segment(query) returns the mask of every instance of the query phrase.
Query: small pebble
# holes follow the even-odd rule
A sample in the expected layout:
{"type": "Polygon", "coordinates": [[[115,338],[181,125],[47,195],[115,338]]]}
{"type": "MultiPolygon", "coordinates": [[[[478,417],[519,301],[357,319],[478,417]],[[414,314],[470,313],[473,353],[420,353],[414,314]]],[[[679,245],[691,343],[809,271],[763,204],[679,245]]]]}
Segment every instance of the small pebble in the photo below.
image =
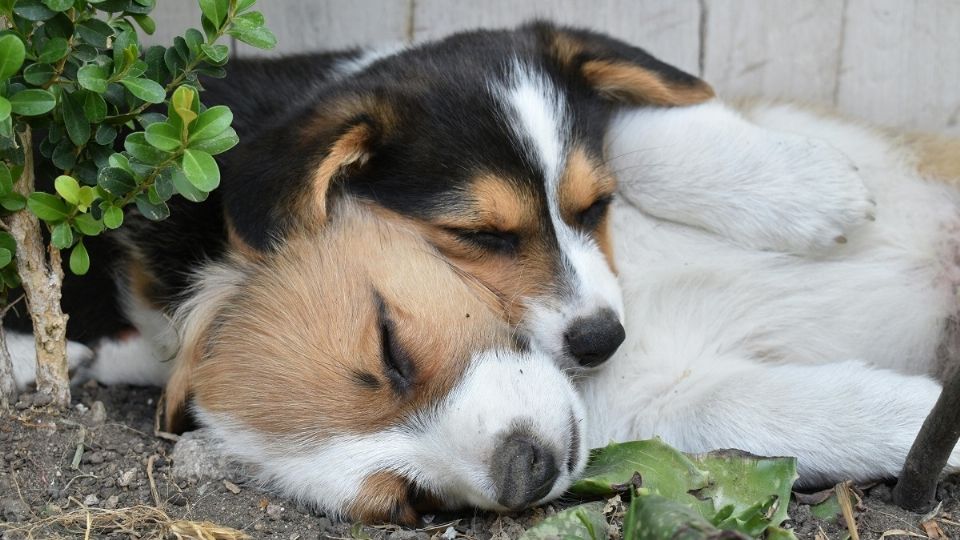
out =
{"type": "Polygon", "coordinates": [[[0,514],[6,522],[15,522],[24,521],[30,517],[30,509],[28,505],[18,498],[9,497],[0,500],[0,514]]]}
{"type": "Polygon", "coordinates": [[[94,506],[100,503],[98,496],[94,494],[90,494],[85,497],[83,502],[84,506],[94,506]]]}
{"type": "Polygon", "coordinates": [[[454,527],[450,526],[444,532],[441,536],[444,540],[452,540],[456,538],[457,532],[454,527]]]}
{"type": "Polygon", "coordinates": [[[119,496],[115,495],[111,495],[113,496],[108,497],[104,503],[103,508],[111,510],[117,508],[119,504],[119,496]]]}
{"type": "Polygon", "coordinates": [[[100,401],[96,401],[91,405],[89,415],[84,417],[87,423],[92,426],[98,426],[105,423],[107,417],[104,404],[100,401]]]}
{"type": "Polygon", "coordinates": [[[229,491],[234,494],[239,494],[241,491],[240,487],[233,483],[228,480],[224,480],[223,483],[225,488],[229,491]]]}
{"type": "Polygon", "coordinates": [[[275,520],[280,518],[280,516],[283,511],[284,510],[282,506],[274,504],[268,504],[265,510],[266,513],[270,518],[275,520]]]}
{"type": "Polygon", "coordinates": [[[127,471],[123,472],[120,478],[116,484],[122,487],[129,487],[136,477],[137,473],[137,469],[134,468],[127,471]]]}

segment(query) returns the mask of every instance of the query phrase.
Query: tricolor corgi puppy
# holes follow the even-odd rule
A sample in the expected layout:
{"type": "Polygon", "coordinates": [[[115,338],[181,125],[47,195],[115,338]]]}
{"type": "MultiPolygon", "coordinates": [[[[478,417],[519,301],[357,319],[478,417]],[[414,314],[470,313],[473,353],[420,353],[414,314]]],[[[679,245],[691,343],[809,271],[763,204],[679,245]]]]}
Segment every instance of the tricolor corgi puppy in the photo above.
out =
{"type": "MultiPolygon", "coordinates": [[[[497,299],[471,275],[443,258],[414,221],[371,204],[341,199],[322,231],[291,237],[270,257],[239,255],[201,270],[195,296],[182,307],[183,346],[167,394],[174,408],[192,394],[195,414],[239,458],[253,465],[261,478],[285,493],[351,519],[414,521],[418,509],[469,506],[502,511],[539,503],[560,494],[581,469],[584,449],[609,443],[658,436],[688,452],[733,447],[760,454],[798,456],[801,486],[892,477],[898,473],[911,443],[941,389],[936,380],[957,360],[937,353],[955,347],[952,321],[957,309],[957,189],[922,176],[910,153],[867,129],[785,107],[756,107],[742,133],[725,132],[726,139],[747,141],[761,130],[794,153],[815,147],[822,160],[769,180],[808,179],[820,188],[815,171],[842,172],[855,164],[877,202],[875,220],[847,233],[846,242],[814,255],[783,254],[745,246],[744,229],[731,229],[732,238],[679,222],[698,218],[678,215],[675,223],[652,217],[628,202],[641,188],[680,189],[642,171],[673,169],[672,179],[687,178],[689,207],[716,200],[716,191],[697,188],[713,181],[734,185],[763,179],[762,170],[741,178],[703,176],[697,171],[724,172],[726,165],[715,148],[698,147],[696,134],[677,138],[699,161],[684,159],[676,147],[648,147],[643,140],[651,111],[627,111],[618,116],[611,133],[624,198],[613,205],[611,224],[626,302],[627,341],[606,365],[571,382],[534,344],[528,347],[496,313],[497,299]]],[[[747,145],[737,162],[756,165],[780,152],[747,145]]],[[[773,235],[789,236],[793,224],[769,223],[773,235]]],[[[863,221],[870,204],[841,210],[863,221]]],[[[690,130],[712,112],[691,110],[690,130]]],[[[840,182],[832,200],[844,200],[850,187],[840,182]]],[[[797,198],[810,197],[804,181],[793,185],[797,198]]],[[[746,121],[728,109],[725,120],[735,124],[746,121]]],[[[960,466],[960,451],[950,462],[960,466]]]]}
{"type": "MultiPolygon", "coordinates": [[[[242,128],[251,132],[225,169],[223,195],[232,238],[254,251],[268,251],[282,244],[288,228],[323,226],[329,214],[328,205],[342,193],[354,196],[414,219],[427,239],[450,261],[499,296],[507,320],[566,368],[594,367],[607,360],[623,340],[623,304],[616,276],[607,213],[617,181],[605,163],[610,156],[603,147],[611,114],[624,107],[640,107],[669,125],[672,111],[701,103],[713,130],[743,131],[744,122],[729,116],[730,127],[714,121],[724,109],[706,83],[661,62],[640,49],[597,33],[534,22],[514,30],[469,32],[406,49],[302,57],[238,65],[237,75],[210,88],[214,97],[239,108],[242,128]]],[[[741,164],[726,162],[727,170],[717,171],[716,202],[732,210],[695,209],[696,224],[754,247],[797,253],[815,252],[831,245],[868,218],[872,205],[859,177],[848,167],[796,179],[794,171],[835,152],[822,145],[798,150],[797,144],[780,148],[768,140],[768,151],[778,169],[763,173],[765,165],[733,172],[743,177],[757,170],[753,194],[744,193],[747,185],[718,181],[741,164]],[[765,222],[777,218],[795,225],[770,229],[765,222]],[[789,186],[798,181],[809,189],[795,197],[789,186]],[[774,197],[776,204],[763,204],[766,196],[774,197]]],[[[684,192],[662,198],[645,191],[642,199],[670,220],[684,204],[684,192]]],[[[712,141],[732,155],[747,141],[712,141]]],[[[658,128],[647,130],[652,147],[658,146],[658,128]]],[[[678,121],[698,124],[696,115],[682,115],[678,121]]],[[[664,175],[664,192],[675,189],[664,175]]],[[[666,129],[664,143],[675,133],[666,129]]]]}

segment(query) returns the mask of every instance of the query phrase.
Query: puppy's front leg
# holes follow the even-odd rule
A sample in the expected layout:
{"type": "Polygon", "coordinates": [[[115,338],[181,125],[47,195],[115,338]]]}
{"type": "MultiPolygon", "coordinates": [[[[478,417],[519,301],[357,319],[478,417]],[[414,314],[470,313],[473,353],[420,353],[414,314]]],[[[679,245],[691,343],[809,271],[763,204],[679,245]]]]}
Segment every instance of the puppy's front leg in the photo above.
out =
{"type": "Polygon", "coordinates": [[[747,247],[803,254],[828,248],[874,217],[874,204],[853,163],[845,155],[822,141],[761,128],[717,101],[691,107],[631,109],[618,114],[609,131],[607,143],[611,169],[618,175],[621,196],[639,209],[655,217],[708,230],[747,247]]]}
{"type": "MultiPolygon", "coordinates": [[[[761,455],[798,457],[799,484],[807,487],[828,485],[844,480],[864,481],[895,477],[899,474],[909,449],[940,391],[940,385],[927,377],[903,375],[892,371],[870,368],[857,361],[818,365],[764,365],[741,361],[729,363],[720,359],[693,372],[658,403],[656,418],[649,418],[658,436],[685,451],[703,452],[719,448],[737,448],[761,455]]],[[[960,451],[955,450],[949,465],[960,466],[960,451]]]]}

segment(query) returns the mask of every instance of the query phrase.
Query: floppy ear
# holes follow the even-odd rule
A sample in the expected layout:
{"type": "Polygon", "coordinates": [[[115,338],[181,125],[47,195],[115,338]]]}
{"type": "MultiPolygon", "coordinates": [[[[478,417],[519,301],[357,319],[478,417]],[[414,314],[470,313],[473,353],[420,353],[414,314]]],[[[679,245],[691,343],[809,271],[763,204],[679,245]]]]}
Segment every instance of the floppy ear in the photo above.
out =
{"type": "Polygon", "coordinates": [[[326,223],[333,196],[342,181],[363,169],[392,125],[392,116],[387,108],[371,97],[351,97],[345,98],[327,98],[278,122],[274,128],[245,136],[242,146],[232,151],[225,165],[222,193],[232,246],[252,253],[270,251],[294,228],[312,228],[322,226],[326,223]]]}
{"type": "Polygon", "coordinates": [[[604,35],[588,31],[568,28],[557,28],[545,23],[534,23],[534,28],[545,43],[548,52],[560,65],[563,70],[580,78],[600,96],[615,102],[631,105],[680,106],[702,103],[715,97],[713,89],[704,81],[657,59],[645,51],[604,35]]]}

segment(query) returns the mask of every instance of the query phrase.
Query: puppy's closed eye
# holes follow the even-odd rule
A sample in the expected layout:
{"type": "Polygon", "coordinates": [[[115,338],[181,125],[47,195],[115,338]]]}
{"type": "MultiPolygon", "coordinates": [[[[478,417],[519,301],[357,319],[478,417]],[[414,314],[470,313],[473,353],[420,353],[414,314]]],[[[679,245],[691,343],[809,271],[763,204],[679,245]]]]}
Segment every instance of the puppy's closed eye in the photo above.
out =
{"type": "Polygon", "coordinates": [[[416,373],[415,364],[411,356],[399,341],[396,331],[396,326],[382,297],[377,295],[379,317],[381,357],[384,373],[395,393],[403,397],[409,394],[415,383],[416,373]]]}
{"type": "Polygon", "coordinates": [[[612,200],[612,196],[607,195],[599,198],[593,203],[582,211],[576,216],[577,224],[586,231],[593,231],[598,227],[606,215],[612,200]]]}

